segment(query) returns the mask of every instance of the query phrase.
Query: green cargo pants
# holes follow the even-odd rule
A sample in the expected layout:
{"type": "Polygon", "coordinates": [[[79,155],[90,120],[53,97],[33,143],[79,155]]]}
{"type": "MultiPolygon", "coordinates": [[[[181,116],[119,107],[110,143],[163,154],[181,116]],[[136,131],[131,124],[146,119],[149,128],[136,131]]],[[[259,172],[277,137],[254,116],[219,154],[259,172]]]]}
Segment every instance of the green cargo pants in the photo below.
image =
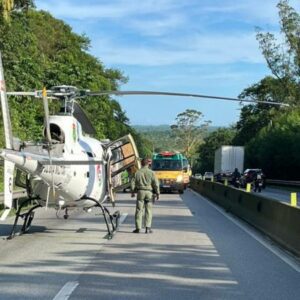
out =
{"type": "Polygon", "coordinates": [[[139,190],[137,193],[136,211],[135,216],[136,229],[140,229],[142,228],[142,224],[143,210],[145,206],[145,226],[151,228],[152,220],[152,193],[151,191],[143,190],[139,190]]]}

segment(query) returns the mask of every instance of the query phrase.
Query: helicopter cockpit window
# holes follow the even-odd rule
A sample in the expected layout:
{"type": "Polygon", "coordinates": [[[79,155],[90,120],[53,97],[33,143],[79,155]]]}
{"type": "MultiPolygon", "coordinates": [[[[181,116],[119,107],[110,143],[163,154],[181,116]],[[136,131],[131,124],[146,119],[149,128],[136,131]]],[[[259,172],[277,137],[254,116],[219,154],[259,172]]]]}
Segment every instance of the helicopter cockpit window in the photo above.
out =
{"type": "MultiPolygon", "coordinates": [[[[52,141],[60,143],[64,143],[65,141],[65,136],[63,132],[59,126],[51,123],[50,126],[50,133],[52,141]]],[[[46,138],[46,130],[44,130],[44,135],[46,138]]]]}

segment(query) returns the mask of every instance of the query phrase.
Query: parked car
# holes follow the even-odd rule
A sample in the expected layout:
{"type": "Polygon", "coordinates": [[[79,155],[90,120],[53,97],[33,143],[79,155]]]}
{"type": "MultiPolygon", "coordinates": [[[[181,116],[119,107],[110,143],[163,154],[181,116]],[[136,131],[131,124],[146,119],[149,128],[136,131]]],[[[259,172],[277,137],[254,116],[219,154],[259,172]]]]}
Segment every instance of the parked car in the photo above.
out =
{"type": "Polygon", "coordinates": [[[226,179],[229,183],[231,180],[232,172],[227,172],[225,173],[220,173],[214,174],[214,178],[216,182],[224,183],[226,179]]]}
{"type": "Polygon", "coordinates": [[[203,180],[202,179],[202,174],[198,173],[197,172],[194,176],[194,178],[199,179],[203,180]]]}
{"type": "Polygon", "coordinates": [[[215,177],[214,176],[213,172],[205,172],[203,176],[203,180],[211,180],[215,177]]]}
{"type": "Polygon", "coordinates": [[[248,182],[249,183],[253,183],[255,178],[257,174],[261,175],[262,181],[262,188],[265,188],[266,186],[266,177],[262,170],[263,169],[246,169],[241,177],[240,181],[241,183],[241,187],[245,188],[248,182]]]}

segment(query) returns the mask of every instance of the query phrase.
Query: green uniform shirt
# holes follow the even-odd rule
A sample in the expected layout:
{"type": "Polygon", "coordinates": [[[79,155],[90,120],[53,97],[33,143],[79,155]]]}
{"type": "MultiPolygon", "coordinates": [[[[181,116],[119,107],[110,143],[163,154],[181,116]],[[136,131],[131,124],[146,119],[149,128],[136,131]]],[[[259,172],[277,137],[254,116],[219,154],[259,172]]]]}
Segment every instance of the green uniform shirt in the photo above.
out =
{"type": "Polygon", "coordinates": [[[137,171],[131,181],[131,191],[134,192],[138,190],[145,190],[154,191],[154,193],[159,194],[159,184],[154,172],[147,167],[149,166],[145,166],[141,168],[141,169],[137,171]]]}

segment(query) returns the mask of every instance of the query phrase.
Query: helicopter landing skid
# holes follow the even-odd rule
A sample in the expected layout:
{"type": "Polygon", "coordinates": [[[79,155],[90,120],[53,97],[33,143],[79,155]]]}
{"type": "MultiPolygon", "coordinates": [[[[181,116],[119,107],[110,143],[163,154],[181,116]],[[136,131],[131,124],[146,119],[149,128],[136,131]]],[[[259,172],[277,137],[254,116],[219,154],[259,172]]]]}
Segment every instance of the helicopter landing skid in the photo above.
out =
{"type": "Polygon", "coordinates": [[[107,239],[112,239],[112,238],[114,234],[117,230],[119,226],[120,212],[121,211],[115,211],[112,215],[110,212],[107,207],[103,206],[100,202],[95,199],[88,197],[84,199],[87,199],[92,201],[96,203],[95,204],[94,207],[98,207],[101,209],[107,229],[108,234],[106,235],[107,239]]]}
{"type": "Polygon", "coordinates": [[[18,209],[16,213],[15,219],[12,230],[10,234],[6,239],[9,240],[13,239],[16,235],[21,235],[25,233],[30,229],[32,221],[34,217],[34,210],[42,206],[39,204],[37,204],[29,209],[26,213],[21,213],[22,208],[32,201],[38,199],[36,198],[29,198],[24,201],[21,204],[18,209]],[[19,233],[16,233],[16,229],[18,222],[19,218],[23,219],[24,221],[21,229],[19,233]]]}

